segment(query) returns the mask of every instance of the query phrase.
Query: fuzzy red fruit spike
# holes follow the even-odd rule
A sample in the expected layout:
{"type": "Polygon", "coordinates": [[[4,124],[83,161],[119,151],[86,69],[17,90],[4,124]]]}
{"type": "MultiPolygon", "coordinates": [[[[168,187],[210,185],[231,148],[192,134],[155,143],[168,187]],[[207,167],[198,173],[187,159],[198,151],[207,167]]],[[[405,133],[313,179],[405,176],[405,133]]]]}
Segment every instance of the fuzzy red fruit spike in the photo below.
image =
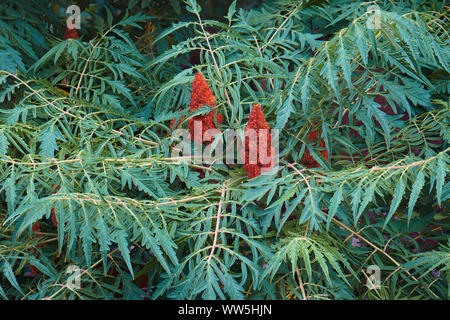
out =
{"type": "MultiPolygon", "coordinates": [[[[310,150],[306,148],[301,163],[307,167],[309,168],[320,167],[320,165],[313,157],[309,151],[310,150]]],[[[308,140],[317,141],[318,137],[318,129],[314,129],[316,130],[311,131],[308,136],[308,140]]],[[[329,155],[327,150],[325,149],[326,150],[321,150],[319,151],[328,162],[329,160],[329,155]]],[[[326,147],[324,139],[322,138],[320,142],[318,147],[322,149],[326,147]]]]}
{"type": "Polygon", "coordinates": [[[194,77],[194,80],[192,86],[192,90],[190,104],[190,111],[192,112],[196,110],[206,104],[212,107],[214,107],[215,96],[214,96],[212,91],[209,87],[206,81],[201,73],[197,73],[194,77]]]}
{"type": "MultiPolygon", "coordinates": [[[[217,129],[214,119],[219,124],[223,124],[223,116],[214,109],[209,113],[205,115],[199,115],[188,119],[188,125],[191,136],[191,138],[198,143],[202,143],[205,132],[210,129],[217,129]],[[194,137],[194,125],[196,121],[200,121],[202,124],[202,131],[200,137],[200,132],[194,137]]],[[[195,111],[199,108],[207,105],[214,108],[215,104],[214,105],[215,97],[212,91],[209,87],[206,81],[201,73],[197,73],[194,78],[192,87],[191,98],[189,107],[191,112],[195,111]]]]}
{"type": "Polygon", "coordinates": [[[263,163],[262,159],[262,152],[266,151],[267,158],[273,158],[273,152],[271,144],[271,139],[270,128],[266,121],[262,110],[259,104],[253,105],[245,131],[246,132],[245,141],[245,147],[243,151],[244,164],[243,168],[248,172],[248,178],[253,178],[261,174],[261,172],[272,168],[273,164],[273,159],[267,164],[263,163]],[[257,152],[256,159],[256,163],[250,163],[250,160],[256,158],[249,153],[256,151],[257,152]],[[249,130],[255,130],[256,138],[251,139],[249,130]],[[267,138],[265,146],[267,150],[263,150],[263,146],[262,139],[267,138]]]}
{"type": "Polygon", "coordinates": [[[78,33],[77,33],[76,29],[70,29],[66,28],[65,32],[64,37],[65,40],[70,39],[78,39],[79,37],[78,33]]]}

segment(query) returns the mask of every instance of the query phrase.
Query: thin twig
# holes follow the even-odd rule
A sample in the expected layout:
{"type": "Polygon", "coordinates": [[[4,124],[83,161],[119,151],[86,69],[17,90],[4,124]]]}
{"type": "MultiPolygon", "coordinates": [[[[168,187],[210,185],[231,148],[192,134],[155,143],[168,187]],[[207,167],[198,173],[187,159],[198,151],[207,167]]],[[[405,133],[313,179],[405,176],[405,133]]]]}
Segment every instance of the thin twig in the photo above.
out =
{"type": "Polygon", "coordinates": [[[226,181],[225,183],[224,181],[223,186],[221,193],[221,197],[218,206],[217,219],[216,226],[214,234],[213,246],[212,244],[210,255],[208,256],[207,263],[210,261],[214,253],[216,246],[217,248],[217,243],[219,231],[221,214],[222,208],[222,201],[224,197],[226,189],[226,181]]]}
{"type": "MultiPolygon", "coordinates": [[[[362,236],[357,232],[354,231],[348,227],[343,223],[333,217],[332,220],[334,222],[348,231],[365,242],[370,246],[387,257],[390,260],[398,267],[404,270],[407,275],[411,277],[414,281],[418,281],[419,280],[412,275],[411,275],[408,270],[402,268],[400,264],[386,252],[378,247],[368,240],[362,236]]],[[[323,214],[328,218],[328,214],[322,211],[323,214]]]]}

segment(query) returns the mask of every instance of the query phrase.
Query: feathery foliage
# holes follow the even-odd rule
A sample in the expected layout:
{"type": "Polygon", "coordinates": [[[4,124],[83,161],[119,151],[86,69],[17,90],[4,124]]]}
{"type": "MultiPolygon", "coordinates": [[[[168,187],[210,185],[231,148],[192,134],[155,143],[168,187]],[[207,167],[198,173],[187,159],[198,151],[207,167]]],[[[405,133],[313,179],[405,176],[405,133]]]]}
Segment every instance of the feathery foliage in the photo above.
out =
{"type": "Polygon", "coordinates": [[[449,167],[450,63],[448,7],[442,1],[376,1],[380,12],[371,12],[366,1],[266,1],[246,9],[236,1],[228,3],[223,16],[207,19],[199,0],[170,1],[170,9],[176,11],[176,21],[157,15],[148,1],[110,1],[97,11],[87,10],[89,25],[82,24],[81,39],[62,40],[64,20],[47,1],[9,1],[0,4],[0,294],[3,299],[445,299],[449,298],[449,167]],[[215,108],[225,117],[221,129],[244,129],[252,106],[260,103],[269,126],[279,130],[280,165],[266,174],[249,180],[241,165],[201,164],[171,156],[172,144],[170,121],[176,118],[181,128],[187,128],[187,119],[207,111],[189,112],[191,85],[196,72],[202,72],[215,95],[215,108]],[[380,268],[382,282],[374,290],[365,286],[370,265],[380,268]],[[74,264],[80,268],[81,289],[63,285],[74,276],[66,271],[74,264]],[[312,130],[319,128],[330,161],[321,154],[322,148],[307,138],[312,130]],[[307,168],[301,161],[307,149],[321,167],[307,168]],[[30,276],[30,265],[38,271],[30,276]]]}

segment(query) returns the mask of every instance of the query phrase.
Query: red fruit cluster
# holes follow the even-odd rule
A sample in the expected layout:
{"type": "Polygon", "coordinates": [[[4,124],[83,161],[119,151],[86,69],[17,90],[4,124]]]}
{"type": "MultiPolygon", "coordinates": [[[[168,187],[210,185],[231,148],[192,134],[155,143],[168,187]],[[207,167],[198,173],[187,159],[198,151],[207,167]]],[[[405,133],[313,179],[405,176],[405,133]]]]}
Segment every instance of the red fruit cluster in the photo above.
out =
{"type": "Polygon", "coordinates": [[[244,160],[244,170],[246,170],[248,174],[248,178],[253,178],[270,169],[273,167],[273,154],[272,150],[270,128],[266,121],[262,110],[259,104],[253,105],[245,131],[245,142],[242,156],[244,160]],[[250,132],[253,128],[256,134],[256,139],[252,137],[250,132]],[[263,150],[262,139],[266,139],[265,150],[263,150]],[[250,154],[256,151],[256,163],[253,163],[254,155],[250,154]],[[269,163],[261,158],[271,159],[269,163]],[[262,154],[266,151],[266,155],[262,154]]]}
{"type": "Polygon", "coordinates": [[[65,40],[70,39],[78,39],[79,37],[78,33],[77,33],[76,29],[68,29],[66,26],[65,35],[64,33],[64,38],[65,40]]]}
{"type": "MultiPolygon", "coordinates": [[[[244,161],[244,170],[246,170],[249,178],[253,178],[272,168],[274,164],[274,150],[271,144],[272,141],[270,132],[270,128],[267,123],[260,105],[253,105],[245,131],[245,140],[243,149],[241,155],[244,161]],[[266,139],[265,147],[262,139],[266,139]]],[[[190,106],[190,111],[193,112],[206,105],[210,106],[214,109],[206,115],[199,115],[188,119],[188,123],[191,139],[198,143],[211,140],[204,136],[208,129],[217,129],[216,124],[223,124],[223,116],[215,110],[215,96],[201,73],[197,73],[194,78],[191,95],[190,106]],[[194,128],[199,122],[202,127],[201,132],[194,132],[194,128]]],[[[306,149],[301,163],[309,168],[317,167],[321,165],[313,158],[308,149],[306,149]]],[[[318,137],[318,128],[308,134],[308,139],[317,141],[318,137]]],[[[320,151],[325,159],[329,160],[327,149],[320,151]]],[[[319,144],[318,148],[325,149],[325,141],[322,139],[319,144]]],[[[175,118],[170,122],[170,130],[173,130],[175,125],[175,118]]],[[[183,121],[183,117],[179,122],[183,121]]]]}
{"type": "MultiPolygon", "coordinates": [[[[223,124],[223,116],[214,109],[209,113],[205,115],[199,115],[188,119],[188,125],[191,136],[191,139],[198,143],[202,143],[205,139],[204,138],[204,134],[207,130],[212,129],[217,129],[214,119],[219,124],[223,124]],[[198,131],[194,137],[194,127],[196,122],[201,122],[202,126],[201,135],[198,131]]],[[[214,108],[214,104],[215,98],[212,91],[209,87],[206,81],[201,73],[197,73],[194,78],[192,87],[191,98],[189,107],[191,112],[195,111],[199,108],[204,106],[205,104],[209,106],[214,108]]]]}
{"type": "MultiPolygon", "coordinates": [[[[320,167],[320,165],[313,157],[309,151],[307,147],[302,158],[301,163],[305,166],[309,168],[320,167]]],[[[329,161],[329,156],[328,152],[325,148],[325,142],[323,138],[322,138],[320,142],[318,147],[326,150],[320,150],[320,152],[326,160],[327,161],[329,161]]],[[[318,139],[318,129],[314,129],[309,133],[308,138],[310,140],[317,141],[318,139]]]]}

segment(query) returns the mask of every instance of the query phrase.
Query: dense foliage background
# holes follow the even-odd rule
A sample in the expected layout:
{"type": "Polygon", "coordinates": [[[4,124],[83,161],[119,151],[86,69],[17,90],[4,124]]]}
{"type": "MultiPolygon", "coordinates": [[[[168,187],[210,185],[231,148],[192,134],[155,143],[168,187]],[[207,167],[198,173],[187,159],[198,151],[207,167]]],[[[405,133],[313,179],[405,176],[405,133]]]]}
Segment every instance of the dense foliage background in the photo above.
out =
{"type": "Polygon", "coordinates": [[[192,0],[76,1],[82,12],[79,39],[64,39],[67,1],[9,0],[0,2],[0,296],[5,299],[445,299],[450,297],[449,185],[449,60],[449,7],[445,1],[394,0],[376,1],[316,1],[308,0],[250,1],[192,0]],[[191,114],[188,108],[193,77],[201,71],[216,96],[216,107],[224,117],[222,128],[244,129],[252,104],[260,103],[270,127],[280,129],[280,166],[270,173],[249,180],[241,165],[201,165],[171,157],[170,120],[175,119],[184,129],[191,114]],[[372,265],[380,267],[381,287],[370,289],[365,285],[372,265]],[[318,126],[329,156],[328,162],[319,146],[307,137],[318,126]],[[81,269],[81,289],[67,286],[73,264],[81,269]],[[301,163],[306,149],[320,166],[309,168],[301,163]],[[367,9],[376,2],[380,12],[367,9]]]}

